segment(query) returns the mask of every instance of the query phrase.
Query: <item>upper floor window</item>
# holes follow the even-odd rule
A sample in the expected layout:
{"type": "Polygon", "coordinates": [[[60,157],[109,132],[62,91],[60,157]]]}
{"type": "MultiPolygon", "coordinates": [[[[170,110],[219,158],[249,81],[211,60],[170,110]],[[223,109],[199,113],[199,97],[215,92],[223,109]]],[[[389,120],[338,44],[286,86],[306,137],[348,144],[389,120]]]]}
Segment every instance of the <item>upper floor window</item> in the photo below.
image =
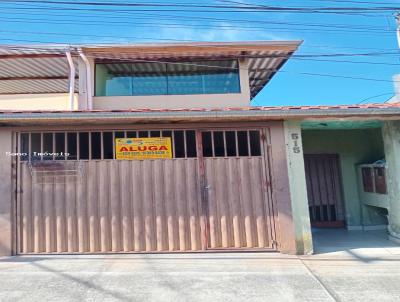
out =
{"type": "Polygon", "coordinates": [[[179,95],[202,94],[217,94],[240,93],[239,65],[237,60],[225,60],[221,61],[211,61],[156,63],[96,63],[96,75],[95,86],[96,96],[132,96],[155,95],[179,95]]]}

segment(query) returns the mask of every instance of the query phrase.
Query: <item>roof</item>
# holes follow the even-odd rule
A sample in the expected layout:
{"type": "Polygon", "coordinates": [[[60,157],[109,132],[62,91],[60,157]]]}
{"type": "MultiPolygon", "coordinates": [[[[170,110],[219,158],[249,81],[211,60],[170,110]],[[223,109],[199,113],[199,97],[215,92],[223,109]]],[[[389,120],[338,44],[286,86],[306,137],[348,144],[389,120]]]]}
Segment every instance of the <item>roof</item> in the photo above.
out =
{"type": "Polygon", "coordinates": [[[45,93],[68,92],[68,66],[65,51],[69,49],[74,57],[74,63],[77,68],[78,54],[79,50],[97,61],[120,61],[129,60],[142,62],[147,61],[174,61],[233,59],[248,58],[249,82],[252,99],[265,86],[299,46],[302,41],[257,41],[253,42],[222,42],[155,44],[136,44],[92,45],[4,45],[0,47],[0,94],[45,93]]]}
{"type": "Polygon", "coordinates": [[[344,105],[330,106],[290,106],[268,107],[250,107],[230,108],[208,109],[199,108],[185,109],[147,109],[113,110],[71,111],[0,111],[0,125],[26,125],[30,124],[63,125],[68,121],[68,125],[89,124],[134,123],[159,123],[218,122],[260,121],[283,120],[295,119],[304,121],[323,120],[400,120],[400,103],[385,103],[383,104],[344,105]]]}

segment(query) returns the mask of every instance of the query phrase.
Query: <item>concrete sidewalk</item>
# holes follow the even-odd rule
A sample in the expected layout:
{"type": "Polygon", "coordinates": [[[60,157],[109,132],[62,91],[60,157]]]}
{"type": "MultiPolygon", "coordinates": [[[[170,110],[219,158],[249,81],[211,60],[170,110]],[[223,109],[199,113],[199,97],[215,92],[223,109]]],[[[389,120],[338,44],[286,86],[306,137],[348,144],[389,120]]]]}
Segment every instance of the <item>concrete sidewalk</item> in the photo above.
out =
{"type": "MultiPolygon", "coordinates": [[[[329,251],[329,240],[316,246],[321,250],[315,255],[302,257],[283,255],[276,253],[234,253],[125,255],[71,256],[27,256],[0,258],[0,301],[208,301],[353,301],[400,301],[400,252],[399,247],[389,242],[382,243],[379,235],[361,233],[348,236],[368,236],[350,246],[335,247],[329,251]],[[377,239],[380,246],[372,246],[364,241],[377,239]]],[[[327,237],[316,235],[315,240],[322,240],[327,237]]]]}

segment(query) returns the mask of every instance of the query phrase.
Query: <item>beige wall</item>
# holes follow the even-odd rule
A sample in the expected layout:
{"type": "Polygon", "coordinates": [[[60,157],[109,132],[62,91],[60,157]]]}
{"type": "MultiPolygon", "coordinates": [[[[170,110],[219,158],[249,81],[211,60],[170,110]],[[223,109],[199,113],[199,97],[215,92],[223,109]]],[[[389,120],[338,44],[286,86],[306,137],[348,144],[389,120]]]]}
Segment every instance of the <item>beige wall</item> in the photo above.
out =
{"type": "Polygon", "coordinates": [[[211,94],[207,95],[174,95],[152,96],[140,96],[134,97],[128,96],[114,97],[93,97],[93,109],[123,109],[140,108],[163,109],[195,108],[206,108],[229,107],[233,107],[248,106],[248,102],[245,102],[242,94],[211,94]]]}
{"type": "MultiPolygon", "coordinates": [[[[70,110],[69,97],[69,93],[57,93],[53,94],[28,94],[6,95],[0,95],[0,110],[70,110]]],[[[79,95],[75,94],[75,99],[74,106],[76,110],[78,107],[78,96],[79,95]]]]}
{"type": "MultiPolygon", "coordinates": [[[[143,96],[125,96],[93,97],[93,109],[126,109],[145,108],[160,109],[201,108],[239,107],[248,106],[250,105],[250,93],[248,71],[248,60],[240,60],[239,64],[240,70],[240,77],[241,93],[227,94],[175,95],[143,96]]],[[[90,60],[92,69],[92,77],[91,81],[93,94],[95,90],[95,70],[93,60],[90,60]]]]}
{"type": "Polygon", "coordinates": [[[313,254],[313,246],[311,229],[308,202],[306,181],[304,165],[304,158],[302,146],[302,138],[301,125],[300,121],[284,121],[284,130],[286,150],[286,154],[288,166],[289,186],[294,228],[297,254],[313,254]]]}

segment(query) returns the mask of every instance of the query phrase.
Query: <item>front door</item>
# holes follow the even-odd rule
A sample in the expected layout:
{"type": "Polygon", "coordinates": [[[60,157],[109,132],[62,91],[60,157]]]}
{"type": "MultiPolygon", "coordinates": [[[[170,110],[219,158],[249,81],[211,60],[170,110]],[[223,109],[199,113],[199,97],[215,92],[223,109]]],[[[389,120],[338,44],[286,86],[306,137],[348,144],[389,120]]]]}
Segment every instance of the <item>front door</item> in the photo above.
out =
{"type": "Polygon", "coordinates": [[[344,218],[341,183],[339,159],[339,156],[335,154],[306,154],[304,157],[307,188],[311,225],[315,227],[344,227],[344,218]]]}

